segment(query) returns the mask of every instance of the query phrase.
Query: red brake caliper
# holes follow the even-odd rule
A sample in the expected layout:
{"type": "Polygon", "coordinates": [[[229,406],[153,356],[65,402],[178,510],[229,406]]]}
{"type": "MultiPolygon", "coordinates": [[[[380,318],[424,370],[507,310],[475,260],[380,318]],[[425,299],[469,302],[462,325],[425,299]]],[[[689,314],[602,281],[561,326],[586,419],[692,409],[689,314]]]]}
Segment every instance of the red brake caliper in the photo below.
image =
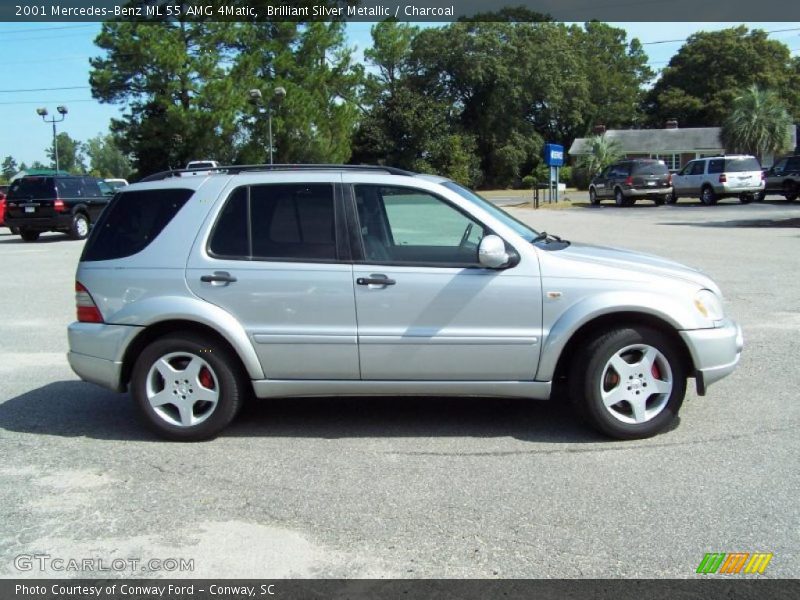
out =
{"type": "Polygon", "coordinates": [[[660,381],[661,377],[660,371],[657,364],[655,362],[652,366],[651,371],[652,376],[656,379],[660,381]]]}
{"type": "Polygon", "coordinates": [[[199,380],[202,386],[208,389],[214,389],[214,383],[213,378],[207,368],[203,367],[199,374],[199,380]]]}

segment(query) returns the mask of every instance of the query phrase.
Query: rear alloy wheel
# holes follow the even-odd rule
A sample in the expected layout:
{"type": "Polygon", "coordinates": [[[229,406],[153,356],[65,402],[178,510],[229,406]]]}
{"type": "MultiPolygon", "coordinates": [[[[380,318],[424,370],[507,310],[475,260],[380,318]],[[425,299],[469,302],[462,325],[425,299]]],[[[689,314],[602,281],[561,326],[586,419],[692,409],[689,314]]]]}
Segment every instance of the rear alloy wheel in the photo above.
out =
{"type": "Polygon", "coordinates": [[[598,200],[595,188],[590,188],[589,191],[589,200],[591,205],[597,205],[599,204],[599,200],[598,200]]]}
{"type": "Polygon", "coordinates": [[[84,213],[76,213],[73,217],[69,231],[69,235],[72,239],[81,240],[86,238],[89,232],[89,219],[84,213]]]}
{"type": "Polygon", "coordinates": [[[237,359],[220,343],[192,333],[171,335],[157,340],[146,347],[135,363],[131,379],[132,394],[153,429],[162,437],[180,441],[198,441],[214,437],[230,423],[239,411],[244,395],[244,379],[239,372],[237,359]]]}
{"type": "Polygon", "coordinates": [[[783,186],[783,194],[787,201],[795,201],[798,197],[798,185],[793,181],[786,181],[783,186]]]}
{"type": "Polygon", "coordinates": [[[20,229],[19,234],[24,241],[28,242],[32,242],[38,240],[41,232],[24,229],[20,229]]]}
{"type": "Polygon", "coordinates": [[[620,207],[627,206],[626,199],[622,192],[621,188],[615,188],[615,202],[616,206],[620,207]]]}
{"type": "Polygon", "coordinates": [[[710,186],[704,186],[701,191],[700,199],[703,204],[707,206],[715,205],[718,200],[713,190],[710,186]]]}
{"type": "Polygon", "coordinates": [[[665,430],[675,420],[684,399],[686,388],[686,373],[678,353],[669,338],[657,330],[644,327],[615,329],[594,339],[576,358],[570,378],[570,396],[588,422],[601,432],[618,439],[635,439],[649,437],[665,430]]]}

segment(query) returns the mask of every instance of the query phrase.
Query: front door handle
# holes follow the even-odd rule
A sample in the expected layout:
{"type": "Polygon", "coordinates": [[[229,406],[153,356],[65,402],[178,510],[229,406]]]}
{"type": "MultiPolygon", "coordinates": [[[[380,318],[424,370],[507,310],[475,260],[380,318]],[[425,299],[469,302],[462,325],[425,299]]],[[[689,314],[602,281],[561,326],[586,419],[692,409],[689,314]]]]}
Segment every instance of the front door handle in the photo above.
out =
{"type": "Polygon", "coordinates": [[[232,283],[237,281],[237,278],[224,271],[216,271],[211,275],[204,275],[200,277],[201,282],[208,283],[232,283]]]}
{"type": "Polygon", "coordinates": [[[384,286],[391,285],[395,285],[396,281],[387,277],[386,275],[378,274],[374,274],[369,277],[360,277],[355,280],[358,285],[380,285],[384,286]]]}

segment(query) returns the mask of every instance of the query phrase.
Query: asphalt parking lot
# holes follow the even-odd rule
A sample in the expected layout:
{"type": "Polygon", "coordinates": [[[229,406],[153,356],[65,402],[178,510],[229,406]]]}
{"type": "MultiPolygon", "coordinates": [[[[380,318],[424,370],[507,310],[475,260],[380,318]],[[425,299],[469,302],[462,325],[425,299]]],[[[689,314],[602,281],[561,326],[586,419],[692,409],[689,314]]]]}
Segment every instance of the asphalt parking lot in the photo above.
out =
{"type": "Polygon", "coordinates": [[[0,278],[3,288],[0,327],[0,576],[93,576],[85,572],[14,568],[16,555],[44,553],[56,558],[195,559],[193,572],[122,570],[119,575],[221,577],[409,577],[413,578],[692,577],[705,552],[774,552],[765,577],[800,577],[800,505],[798,367],[800,320],[800,204],[777,201],[745,206],[729,200],[710,208],[691,202],[656,208],[645,202],[632,208],[578,206],[567,210],[513,210],[516,216],[564,238],[660,254],[706,270],[725,291],[729,311],[744,326],[745,350],[739,369],[699,399],[690,385],[678,427],[653,439],[631,442],[611,442],[585,429],[562,404],[519,400],[419,398],[361,398],[266,401],[248,406],[235,424],[215,441],[193,445],[162,442],[145,430],[130,399],[79,381],[66,364],[66,326],[74,316],[73,279],[82,244],[53,233],[30,245],[0,228],[0,278]]]}

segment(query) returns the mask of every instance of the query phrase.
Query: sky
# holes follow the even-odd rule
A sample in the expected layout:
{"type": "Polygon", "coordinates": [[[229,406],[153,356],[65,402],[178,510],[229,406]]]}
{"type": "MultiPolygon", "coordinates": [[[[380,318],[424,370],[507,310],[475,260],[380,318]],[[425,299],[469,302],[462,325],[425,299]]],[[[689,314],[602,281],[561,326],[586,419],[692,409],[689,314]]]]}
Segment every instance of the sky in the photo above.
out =
{"type": "MultiPolygon", "coordinates": [[[[36,107],[46,107],[53,116],[58,105],[65,105],[69,110],[64,122],[57,124],[58,132],[66,132],[73,138],[83,142],[98,135],[107,133],[110,119],[121,116],[124,107],[99,103],[92,99],[88,83],[90,69],[88,59],[99,54],[93,42],[100,29],[100,23],[35,22],[0,23],[0,71],[3,83],[0,87],[0,160],[9,155],[30,165],[34,161],[49,162],[45,153],[52,143],[52,126],[44,123],[36,113],[36,107]],[[42,88],[69,88],[73,89],[46,90],[42,88]]],[[[724,29],[738,23],[611,23],[628,31],[628,39],[637,38],[642,42],[654,70],[663,68],[689,35],[698,31],[724,29]]],[[[772,32],[769,37],[787,44],[794,56],[800,54],[800,23],[788,22],[743,23],[751,28],[760,28],[772,32]]],[[[347,26],[349,44],[356,48],[358,59],[362,58],[364,49],[370,45],[370,23],[352,23],[347,26]]]]}

